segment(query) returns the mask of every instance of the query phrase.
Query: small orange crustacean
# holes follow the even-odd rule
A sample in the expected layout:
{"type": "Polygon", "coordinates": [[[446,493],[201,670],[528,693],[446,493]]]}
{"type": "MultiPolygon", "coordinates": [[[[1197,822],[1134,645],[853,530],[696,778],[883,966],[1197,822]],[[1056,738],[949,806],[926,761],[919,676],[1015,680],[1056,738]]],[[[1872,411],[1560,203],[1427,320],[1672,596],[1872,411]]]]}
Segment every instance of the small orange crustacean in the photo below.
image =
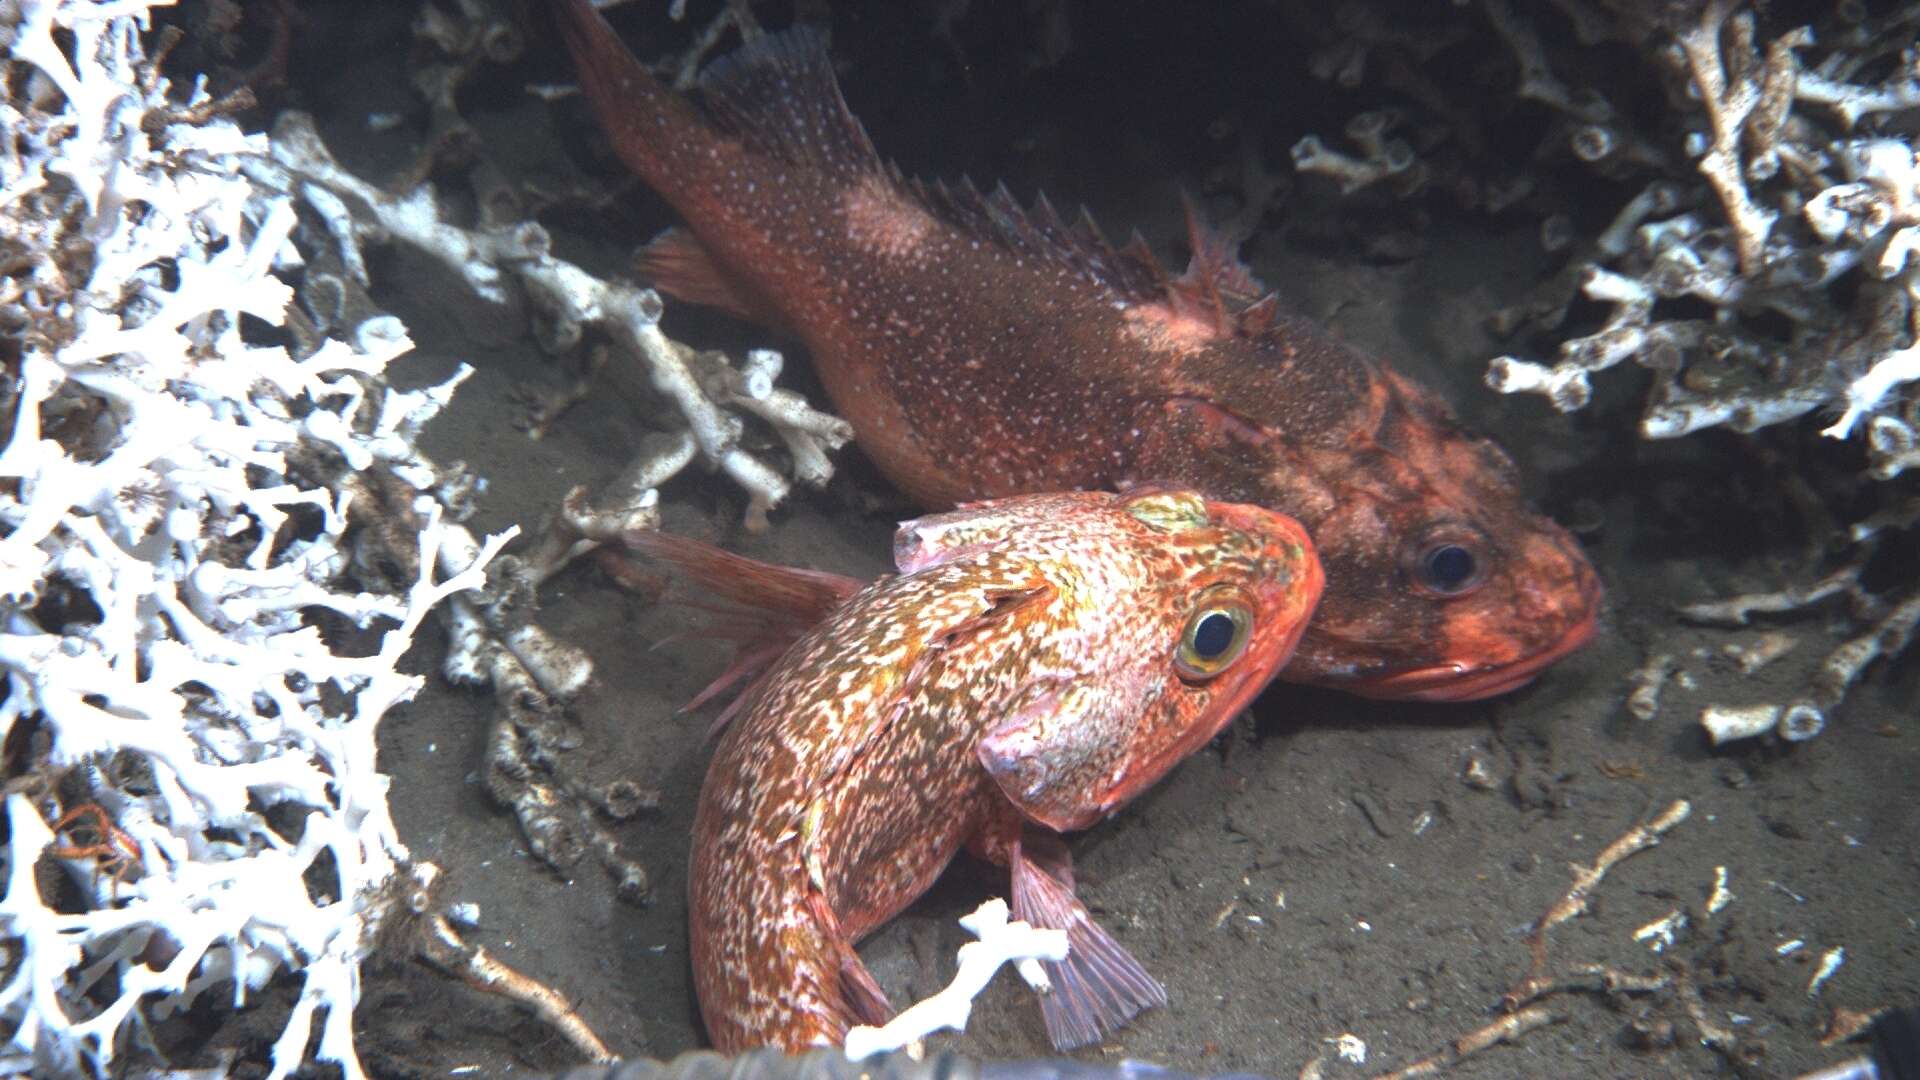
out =
{"type": "Polygon", "coordinates": [[[116,825],[103,807],[96,803],[89,802],[76,805],[62,813],[51,828],[56,835],[85,821],[90,827],[90,833],[76,832],[74,844],[49,846],[48,853],[57,858],[72,859],[95,859],[95,875],[103,871],[109,873],[116,893],[121,883],[142,866],[140,847],[134,838],[116,825]]]}

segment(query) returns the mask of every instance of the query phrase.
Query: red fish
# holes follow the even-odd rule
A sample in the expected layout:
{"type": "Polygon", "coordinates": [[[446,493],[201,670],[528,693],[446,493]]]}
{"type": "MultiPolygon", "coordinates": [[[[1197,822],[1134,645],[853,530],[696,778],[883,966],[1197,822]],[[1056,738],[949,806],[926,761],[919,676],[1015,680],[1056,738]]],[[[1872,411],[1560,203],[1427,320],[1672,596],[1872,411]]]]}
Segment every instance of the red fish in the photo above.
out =
{"type": "Polygon", "coordinates": [[[1192,226],[1193,263],[1184,277],[1169,278],[1140,241],[1116,251],[1084,217],[1069,225],[1043,199],[1025,211],[1004,192],[912,183],[882,161],[841,97],[819,35],[802,28],[768,36],[711,65],[700,82],[704,109],[665,88],[638,63],[587,0],[561,0],[561,23],[591,103],[623,160],[685,217],[688,229],[656,240],[647,258],[655,285],[683,299],[717,305],[797,335],[863,449],[896,485],[929,507],[1029,491],[1118,488],[1135,481],[1183,483],[1217,498],[1269,506],[1301,520],[1314,535],[1326,567],[1329,592],[1284,678],[1388,698],[1467,700],[1510,691],[1591,638],[1602,593],[1596,575],[1575,541],[1522,498],[1511,461],[1493,443],[1464,431],[1441,399],[1304,319],[1286,315],[1218,239],[1192,226]]]}
{"type": "Polygon", "coordinates": [[[1324,585],[1310,540],[1295,521],[1262,508],[1210,502],[1187,490],[1018,496],[905,523],[896,535],[897,574],[868,585],[754,562],[679,537],[641,533],[633,545],[675,565],[718,595],[760,607],[791,626],[826,611],[746,692],[744,712],[725,727],[698,802],[689,876],[694,981],[709,1036],[719,1050],[839,1044],[853,1023],[884,1023],[892,1010],[852,945],[920,896],[962,846],[1011,868],[1014,916],[1068,933],[1069,956],[1048,968],[1055,989],[1041,1001],[1050,1036],[1061,1048],[1088,1043],[1164,997],[1164,991],[1077,901],[1061,832],[1085,828],[1119,808],[1212,738],[1268,683],[1293,651],[1324,585]]]}

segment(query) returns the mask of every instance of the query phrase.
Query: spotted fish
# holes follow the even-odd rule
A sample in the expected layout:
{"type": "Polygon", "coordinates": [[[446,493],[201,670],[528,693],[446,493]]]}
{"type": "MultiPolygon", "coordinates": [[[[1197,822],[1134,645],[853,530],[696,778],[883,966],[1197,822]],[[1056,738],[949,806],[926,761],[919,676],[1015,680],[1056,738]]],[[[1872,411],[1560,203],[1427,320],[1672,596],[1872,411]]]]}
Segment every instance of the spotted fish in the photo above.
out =
{"type": "Polygon", "coordinates": [[[1184,484],[1221,499],[1270,506],[1305,523],[1326,562],[1328,594],[1284,678],[1386,698],[1465,700],[1510,691],[1591,638],[1602,593],[1595,573],[1574,539],[1523,499],[1512,462],[1496,445],[1461,428],[1441,398],[1306,320],[1284,313],[1217,237],[1192,224],[1193,263],[1184,276],[1169,277],[1139,240],[1117,251],[1087,219],[1067,222],[1043,200],[1024,210],[1006,192],[912,182],[882,161],[841,97],[819,34],[804,28],[767,36],[712,64],[702,77],[700,105],[665,88],[638,63],[587,0],[559,0],[560,20],[588,97],[623,161],[684,216],[687,227],[656,240],[645,261],[656,286],[683,299],[719,306],[797,335],[863,450],[896,485],[928,507],[1031,491],[1117,488],[1140,480],[1184,484]]]}

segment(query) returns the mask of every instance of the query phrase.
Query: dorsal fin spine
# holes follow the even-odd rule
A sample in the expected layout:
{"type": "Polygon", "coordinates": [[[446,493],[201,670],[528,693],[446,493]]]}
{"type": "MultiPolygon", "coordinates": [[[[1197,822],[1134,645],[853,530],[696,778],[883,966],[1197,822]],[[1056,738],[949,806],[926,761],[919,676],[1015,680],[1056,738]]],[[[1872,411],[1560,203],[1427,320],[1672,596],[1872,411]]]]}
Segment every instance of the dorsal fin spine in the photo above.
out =
{"type": "Polygon", "coordinates": [[[1270,291],[1239,314],[1238,319],[1239,332],[1247,336],[1257,336],[1271,327],[1278,316],[1279,302],[1277,293],[1270,291]]]}

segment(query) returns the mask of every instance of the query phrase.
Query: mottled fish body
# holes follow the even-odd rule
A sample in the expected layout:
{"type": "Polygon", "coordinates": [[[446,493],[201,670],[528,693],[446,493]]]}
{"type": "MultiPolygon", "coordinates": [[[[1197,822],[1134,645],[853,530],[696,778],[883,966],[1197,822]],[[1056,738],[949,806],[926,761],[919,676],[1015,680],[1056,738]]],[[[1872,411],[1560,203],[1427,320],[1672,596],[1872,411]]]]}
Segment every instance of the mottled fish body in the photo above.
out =
{"type": "Polygon", "coordinates": [[[1067,931],[1071,948],[1042,1004],[1051,1038],[1062,1048],[1092,1042],[1142,1008],[1164,1002],[1164,991],[1124,949],[1096,926],[1076,898],[1061,831],[1082,829],[1118,809],[1210,739],[1267,684],[1295,648],[1324,584],[1310,540],[1295,521],[1262,508],[1207,501],[1189,490],[1018,496],[905,523],[897,535],[898,572],[866,586],[753,562],[683,539],[646,533],[634,544],[700,582],[705,593],[759,606],[788,627],[813,603],[820,618],[746,689],[741,711],[724,727],[696,809],[689,887],[693,973],[712,1043],[723,1050],[840,1042],[850,1024],[883,1022],[892,1011],[852,946],[921,894],[962,846],[1011,868],[1014,916],[1067,931]]]}

